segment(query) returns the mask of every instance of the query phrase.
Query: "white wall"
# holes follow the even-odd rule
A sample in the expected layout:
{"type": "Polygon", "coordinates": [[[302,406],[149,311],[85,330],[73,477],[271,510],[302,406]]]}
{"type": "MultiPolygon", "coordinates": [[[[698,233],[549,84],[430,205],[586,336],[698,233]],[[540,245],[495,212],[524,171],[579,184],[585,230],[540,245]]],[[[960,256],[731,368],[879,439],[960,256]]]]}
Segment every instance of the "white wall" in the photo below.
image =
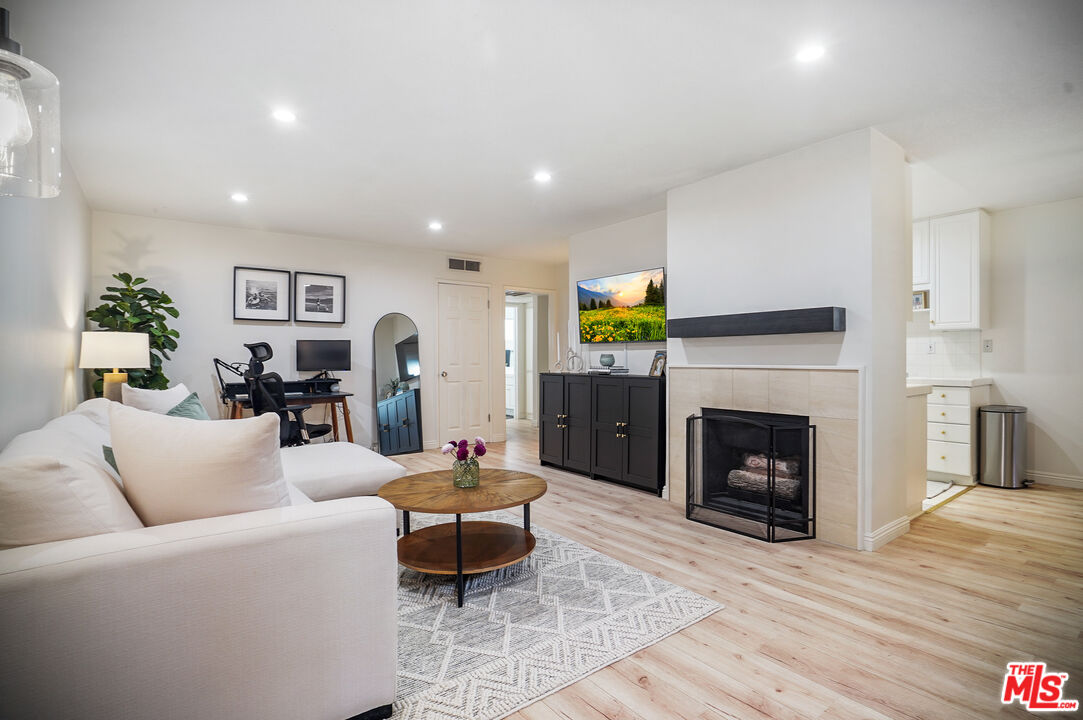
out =
{"type": "Polygon", "coordinates": [[[1055,482],[1083,487],[1083,197],[992,213],[992,325],[981,337],[993,340],[993,352],[983,355],[983,370],[994,379],[992,401],[1028,406],[1028,474],[1038,482],[1055,482]]]}
{"type": "Polygon", "coordinates": [[[19,432],[34,429],[75,406],[85,396],[81,373],[77,372],[79,340],[84,324],[90,263],[90,212],[80,186],[67,161],[63,166],[61,194],[55,199],[0,198],[0,334],[0,375],[4,385],[0,415],[0,448],[19,432]]]}
{"type": "Polygon", "coordinates": [[[905,515],[905,484],[903,475],[901,431],[905,410],[905,333],[910,285],[909,180],[902,149],[875,130],[861,130],[669,191],[667,204],[668,310],[670,318],[824,306],[846,307],[846,333],[668,340],[670,364],[803,365],[865,367],[861,484],[864,530],[869,533],[905,515]]]}
{"type": "MultiPolygon", "coordinates": [[[[566,334],[562,332],[560,349],[562,360],[570,342],[583,359],[586,367],[599,364],[599,356],[604,353],[613,353],[617,365],[626,364],[632,374],[648,374],[656,350],[666,350],[666,343],[579,344],[576,286],[578,281],[665,266],[667,257],[666,212],[661,211],[571,236],[569,243],[568,296],[569,319],[566,334]]],[[[667,307],[670,318],[675,315],[667,307]]],[[[667,289],[671,283],[667,274],[667,289]]]]}
{"type": "Polygon", "coordinates": [[[424,434],[428,447],[438,445],[437,382],[437,279],[491,284],[490,349],[493,440],[504,438],[503,387],[503,286],[516,285],[555,290],[559,298],[565,295],[567,267],[483,257],[481,274],[446,270],[447,252],[425,251],[359,241],[339,241],[95,211],[93,218],[93,292],[100,292],[111,273],[123,270],[136,271],[173,297],[182,316],[173,323],[180,332],[179,349],[165,369],[172,382],[183,382],[197,392],[213,415],[217,392],[212,370],[212,358],[247,360],[243,342],[270,341],[276,356],[266,367],[287,377],[295,377],[295,339],[352,339],[353,371],[340,373],[343,389],[355,393],[350,402],[356,441],[367,446],[374,438],[372,329],[379,318],[390,311],[409,315],[418,326],[422,374],[421,389],[424,434]],[[342,325],[237,321],[232,320],[232,278],[234,265],[344,274],[347,278],[346,322],[342,325]]]}

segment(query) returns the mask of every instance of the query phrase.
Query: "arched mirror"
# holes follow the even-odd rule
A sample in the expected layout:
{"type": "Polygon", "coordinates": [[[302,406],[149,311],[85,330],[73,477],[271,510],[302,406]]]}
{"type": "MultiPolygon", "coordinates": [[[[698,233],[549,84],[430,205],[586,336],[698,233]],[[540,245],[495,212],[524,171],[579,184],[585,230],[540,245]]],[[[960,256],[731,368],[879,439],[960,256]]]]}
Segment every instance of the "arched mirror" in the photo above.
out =
{"type": "Polygon", "coordinates": [[[378,437],[381,455],[393,455],[422,451],[421,390],[418,332],[416,324],[407,316],[400,313],[389,313],[378,321],[373,332],[374,357],[373,362],[378,437]]]}

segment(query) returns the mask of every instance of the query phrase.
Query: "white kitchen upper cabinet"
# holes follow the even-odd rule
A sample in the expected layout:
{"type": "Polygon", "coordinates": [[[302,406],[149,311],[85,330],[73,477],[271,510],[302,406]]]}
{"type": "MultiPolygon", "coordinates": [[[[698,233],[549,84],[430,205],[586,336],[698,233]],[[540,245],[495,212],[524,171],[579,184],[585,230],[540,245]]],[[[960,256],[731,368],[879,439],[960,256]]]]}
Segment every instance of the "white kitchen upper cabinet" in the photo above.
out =
{"type": "Polygon", "coordinates": [[[929,220],[929,238],[931,274],[931,313],[930,324],[934,329],[945,330],[977,329],[988,327],[989,307],[988,287],[989,269],[989,243],[990,225],[987,213],[977,210],[929,220]]]}
{"type": "Polygon", "coordinates": [[[930,250],[930,220],[921,220],[913,223],[913,276],[912,283],[915,290],[928,289],[931,283],[930,250]]]}

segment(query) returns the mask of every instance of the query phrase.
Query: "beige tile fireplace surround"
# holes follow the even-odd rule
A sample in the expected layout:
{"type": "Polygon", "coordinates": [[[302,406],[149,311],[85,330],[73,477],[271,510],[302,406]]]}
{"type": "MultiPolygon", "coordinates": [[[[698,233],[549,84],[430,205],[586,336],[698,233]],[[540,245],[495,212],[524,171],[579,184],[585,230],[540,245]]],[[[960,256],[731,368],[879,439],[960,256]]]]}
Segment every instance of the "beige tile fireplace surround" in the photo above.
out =
{"type": "Polygon", "coordinates": [[[669,402],[668,420],[669,432],[669,500],[683,506],[686,500],[686,468],[685,419],[705,407],[746,411],[808,415],[810,424],[817,426],[816,504],[815,511],[817,538],[853,548],[860,548],[858,529],[859,501],[860,372],[856,369],[758,368],[715,366],[672,366],[667,371],[669,402]]]}

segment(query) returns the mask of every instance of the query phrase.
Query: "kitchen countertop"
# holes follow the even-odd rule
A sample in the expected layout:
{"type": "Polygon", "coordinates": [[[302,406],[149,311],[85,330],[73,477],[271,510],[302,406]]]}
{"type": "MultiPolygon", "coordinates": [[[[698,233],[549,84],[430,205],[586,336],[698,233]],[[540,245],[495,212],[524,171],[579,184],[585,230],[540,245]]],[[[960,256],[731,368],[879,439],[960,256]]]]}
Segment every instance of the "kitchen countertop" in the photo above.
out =
{"type": "Polygon", "coordinates": [[[916,384],[911,384],[908,382],[906,389],[906,397],[918,397],[930,394],[932,391],[932,385],[916,384]]]}
{"type": "Polygon", "coordinates": [[[975,387],[993,385],[993,379],[988,377],[968,378],[929,378],[907,377],[906,382],[907,386],[927,385],[953,387],[975,387]]]}

